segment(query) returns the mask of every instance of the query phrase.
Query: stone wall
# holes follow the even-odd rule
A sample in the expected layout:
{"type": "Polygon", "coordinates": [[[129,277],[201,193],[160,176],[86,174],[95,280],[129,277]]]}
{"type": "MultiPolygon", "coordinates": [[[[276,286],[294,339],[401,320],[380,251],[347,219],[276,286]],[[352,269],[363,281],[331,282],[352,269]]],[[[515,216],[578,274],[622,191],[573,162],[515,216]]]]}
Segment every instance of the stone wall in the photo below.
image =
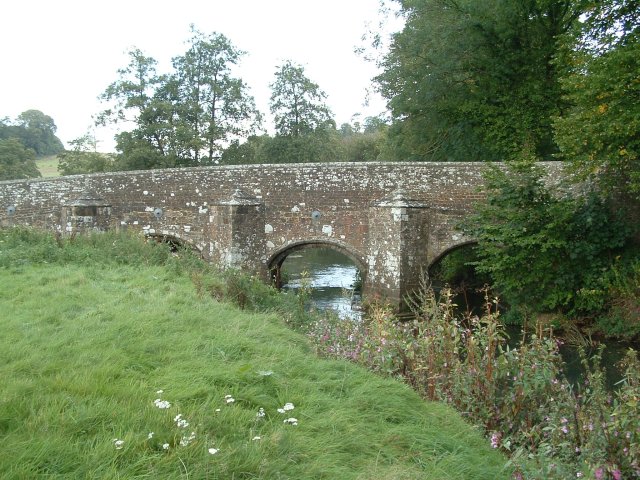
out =
{"type": "MultiPolygon", "coordinates": [[[[365,285],[396,298],[415,282],[416,272],[448,249],[469,241],[455,231],[455,222],[471,211],[475,202],[482,200],[480,189],[485,163],[355,163],[253,165],[122,172],[20,181],[0,182],[0,226],[28,225],[67,233],[85,229],[129,230],[170,237],[194,245],[204,257],[228,267],[246,268],[261,275],[292,246],[307,243],[327,243],[340,247],[367,267],[365,285]]],[[[546,164],[552,177],[560,174],[560,165],[546,164]]]]}

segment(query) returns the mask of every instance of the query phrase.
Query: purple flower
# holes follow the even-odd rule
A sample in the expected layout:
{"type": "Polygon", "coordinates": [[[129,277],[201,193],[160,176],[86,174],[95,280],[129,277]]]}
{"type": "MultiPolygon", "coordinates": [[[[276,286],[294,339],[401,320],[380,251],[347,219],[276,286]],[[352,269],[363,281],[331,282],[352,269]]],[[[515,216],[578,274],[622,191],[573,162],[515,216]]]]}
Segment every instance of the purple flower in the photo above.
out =
{"type": "Polygon", "coordinates": [[[501,434],[497,432],[493,432],[491,436],[491,445],[494,449],[499,447],[501,436],[501,434]]]}
{"type": "Polygon", "coordinates": [[[617,469],[613,471],[612,474],[614,478],[614,480],[621,480],[622,478],[621,470],[617,469]]]}
{"type": "Polygon", "coordinates": [[[594,475],[596,480],[602,480],[604,477],[604,471],[602,467],[599,467],[595,470],[594,475]]]}

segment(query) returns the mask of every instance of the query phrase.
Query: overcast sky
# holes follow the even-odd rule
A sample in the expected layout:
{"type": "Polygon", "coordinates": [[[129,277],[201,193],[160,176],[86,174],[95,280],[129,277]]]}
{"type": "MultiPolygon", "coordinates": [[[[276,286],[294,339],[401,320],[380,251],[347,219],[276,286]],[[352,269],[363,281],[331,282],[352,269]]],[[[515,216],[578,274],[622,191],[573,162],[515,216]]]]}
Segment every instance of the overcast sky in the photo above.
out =
{"type": "MultiPolygon", "coordinates": [[[[83,135],[92,124],[92,117],[103,108],[97,98],[117,77],[117,71],[128,63],[126,52],[135,46],[159,62],[158,73],[169,73],[170,59],[185,52],[190,23],[204,33],[218,32],[227,36],[236,47],[245,51],[238,74],[248,85],[260,111],[268,115],[269,89],[276,67],[288,59],[304,66],[307,76],[325,91],[337,124],[351,121],[353,114],[360,113],[364,117],[384,112],[384,101],[372,91],[371,79],[377,72],[375,65],[353,52],[355,48],[364,44],[360,37],[370,28],[377,28],[380,17],[378,0],[174,0],[170,2],[165,0],[20,0],[3,3],[0,16],[0,31],[2,71],[0,78],[0,117],[14,118],[27,109],[37,109],[52,117],[58,126],[57,136],[66,143],[83,135]],[[369,92],[369,105],[364,107],[369,92]]],[[[101,150],[113,150],[112,131],[96,130],[101,150]]],[[[267,117],[267,126],[271,127],[271,118],[267,117]]]]}

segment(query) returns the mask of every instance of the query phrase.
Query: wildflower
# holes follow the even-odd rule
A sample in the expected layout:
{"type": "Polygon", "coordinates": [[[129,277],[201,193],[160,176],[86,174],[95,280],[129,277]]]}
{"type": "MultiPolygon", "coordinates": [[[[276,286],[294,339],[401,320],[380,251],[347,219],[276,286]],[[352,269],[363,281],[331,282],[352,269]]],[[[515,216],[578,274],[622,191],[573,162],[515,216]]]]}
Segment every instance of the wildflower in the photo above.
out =
{"type": "Polygon", "coordinates": [[[114,439],[113,438],[114,445],[117,450],[121,449],[123,448],[124,440],[114,439]]]}
{"type": "Polygon", "coordinates": [[[217,453],[218,453],[219,449],[213,448],[209,448],[208,450],[209,454],[214,455],[217,453]]]}
{"type": "Polygon", "coordinates": [[[235,399],[230,395],[225,395],[225,402],[228,404],[234,403],[235,401],[235,399]]]}
{"type": "Polygon", "coordinates": [[[569,433],[568,432],[568,430],[566,426],[564,424],[561,429],[561,431],[565,434],[569,433]]]}
{"type": "Polygon", "coordinates": [[[293,410],[295,407],[292,403],[288,402],[282,407],[277,410],[280,413],[284,413],[287,411],[293,410]]]}
{"type": "Polygon", "coordinates": [[[215,412],[219,412],[222,410],[220,408],[216,408],[215,411],[215,412]]]}
{"type": "Polygon", "coordinates": [[[189,426],[189,424],[186,420],[182,418],[182,414],[178,414],[174,419],[174,421],[179,428],[185,428],[189,426]]]}
{"type": "Polygon", "coordinates": [[[296,426],[298,425],[297,421],[298,422],[296,418],[288,418],[283,421],[283,423],[288,424],[290,424],[296,426]]]}
{"type": "Polygon", "coordinates": [[[614,480],[621,480],[622,478],[622,474],[620,470],[618,469],[617,469],[612,472],[611,472],[614,478],[614,480]]]}
{"type": "Polygon", "coordinates": [[[162,447],[164,450],[168,450],[170,446],[169,443],[164,443],[162,446],[162,447]]]}
{"type": "Polygon", "coordinates": [[[148,439],[152,439],[154,435],[154,432],[150,432],[147,437],[148,439]]]}
{"type": "Polygon", "coordinates": [[[252,438],[253,441],[257,441],[261,440],[261,437],[260,436],[256,436],[252,438]]]}
{"type": "Polygon", "coordinates": [[[604,471],[602,467],[599,467],[595,470],[594,475],[596,480],[602,480],[604,477],[604,471]]]}
{"type": "Polygon", "coordinates": [[[194,432],[190,432],[192,433],[188,436],[183,436],[179,442],[180,446],[188,446],[196,437],[196,433],[194,432]]]}
{"type": "Polygon", "coordinates": [[[257,373],[261,376],[269,376],[273,374],[273,371],[267,370],[269,371],[260,371],[257,373]]]}
{"type": "Polygon", "coordinates": [[[171,403],[165,400],[162,400],[158,398],[159,399],[154,400],[154,403],[157,408],[162,409],[167,409],[171,407],[171,403]]]}
{"type": "Polygon", "coordinates": [[[583,475],[583,473],[581,472],[577,472],[576,475],[577,478],[581,478],[583,475]]]}
{"type": "Polygon", "coordinates": [[[256,417],[261,418],[265,417],[265,413],[264,408],[260,407],[258,413],[257,411],[256,417]]]}
{"type": "Polygon", "coordinates": [[[499,433],[493,432],[491,436],[491,445],[494,449],[499,447],[501,435],[499,433]]]}
{"type": "Polygon", "coordinates": [[[159,395],[161,395],[163,392],[163,390],[158,390],[156,393],[159,395]]]}

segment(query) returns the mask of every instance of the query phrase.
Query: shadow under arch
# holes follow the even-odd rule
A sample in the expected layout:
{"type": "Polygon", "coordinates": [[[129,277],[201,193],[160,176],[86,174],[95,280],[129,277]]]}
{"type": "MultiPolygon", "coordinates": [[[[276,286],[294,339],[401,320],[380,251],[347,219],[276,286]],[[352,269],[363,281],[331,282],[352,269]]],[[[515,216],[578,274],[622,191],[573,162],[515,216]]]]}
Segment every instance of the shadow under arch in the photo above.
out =
{"type": "Polygon", "coordinates": [[[289,244],[275,251],[269,258],[267,263],[270,279],[274,286],[280,289],[282,285],[281,276],[281,269],[284,262],[288,256],[295,252],[310,248],[328,248],[342,254],[351,260],[359,271],[362,278],[363,284],[366,280],[367,272],[365,260],[362,256],[349,247],[339,242],[320,239],[314,239],[295,242],[289,244]]]}
{"type": "Polygon", "coordinates": [[[472,247],[478,244],[477,240],[466,240],[450,247],[441,252],[433,259],[428,263],[427,267],[427,271],[431,272],[432,268],[436,266],[441,260],[450,254],[465,247],[472,247]]]}
{"type": "Polygon", "coordinates": [[[197,246],[190,242],[175,235],[165,234],[145,234],[145,239],[148,241],[154,241],[158,243],[164,243],[169,245],[172,252],[177,252],[183,250],[189,250],[198,256],[202,258],[203,253],[197,246]]]}

